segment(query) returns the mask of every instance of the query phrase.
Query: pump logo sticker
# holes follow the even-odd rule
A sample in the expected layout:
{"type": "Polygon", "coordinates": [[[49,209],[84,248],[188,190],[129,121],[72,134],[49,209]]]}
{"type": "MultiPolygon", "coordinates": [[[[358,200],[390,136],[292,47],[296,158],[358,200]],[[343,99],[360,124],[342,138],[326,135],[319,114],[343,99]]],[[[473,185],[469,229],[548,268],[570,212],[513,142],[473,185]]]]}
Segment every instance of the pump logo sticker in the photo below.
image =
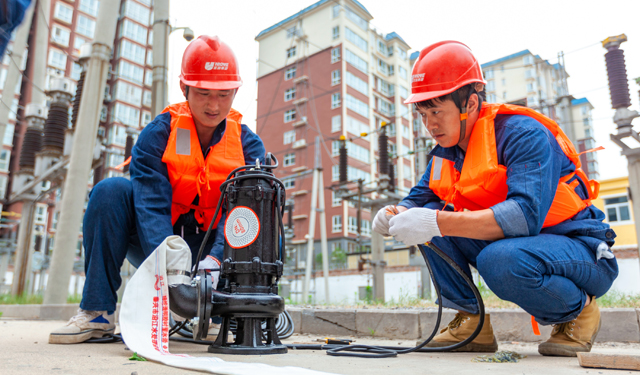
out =
{"type": "Polygon", "coordinates": [[[257,216],[253,210],[245,206],[238,206],[229,213],[225,223],[225,238],[228,244],[234,249],[241,248],[251,245],[256,239],[260,231],[260,223],[257,216]]]}
{"type": "Polygon", "coordinates": [[[208,70],[228,70],[229,63],[217,62],[206,62],[205,65],[205,69],[208,70]]]}
{"type": "Polygon", "coordinates": [[[418,74],[412,75],[412,82],[422,82],[424,80],[425,74],[426,73],[422,73],[418,74]]]}

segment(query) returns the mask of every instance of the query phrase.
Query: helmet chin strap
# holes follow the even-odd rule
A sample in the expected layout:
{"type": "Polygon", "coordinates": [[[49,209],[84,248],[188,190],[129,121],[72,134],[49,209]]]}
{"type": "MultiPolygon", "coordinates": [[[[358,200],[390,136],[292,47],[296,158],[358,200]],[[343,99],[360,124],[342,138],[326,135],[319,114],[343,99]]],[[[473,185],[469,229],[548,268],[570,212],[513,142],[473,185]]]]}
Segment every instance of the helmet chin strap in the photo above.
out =
{"type": "Polygon", "coordinates": [[[467,97],[466,103],[463,107],[457,90],[451,93],[451,96],[455,104],[458,108],[460,112],[460,134],[459,139],[457,144],[459,145],[465,138],[466,134],[466,125],[468,116],[466,104],[468,104],[470,98],[472,94],[477,93],[475,89],[471,88],[467,97]]]}

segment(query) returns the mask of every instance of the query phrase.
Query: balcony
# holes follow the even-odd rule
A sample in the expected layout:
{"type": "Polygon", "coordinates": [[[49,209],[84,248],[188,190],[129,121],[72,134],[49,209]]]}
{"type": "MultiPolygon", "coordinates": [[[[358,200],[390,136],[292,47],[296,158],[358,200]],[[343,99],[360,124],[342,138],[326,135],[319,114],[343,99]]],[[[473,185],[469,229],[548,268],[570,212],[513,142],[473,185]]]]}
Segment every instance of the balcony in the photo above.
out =
{"type": "Polygon", "coordinates": [[[298,172],[304,171],[308,169],[307,168],[306,166],[298,166],[300,167],[293,168],[291,171],[295,173],[298,172]]]}
{"type": "Polygon", "coordinates": [[[294,101],[293,100],[293,104],[297,106],[300,105],[305,104],[308,100],[308,98],[304,97],[299,99],[298,99],[294,101]]]}
{"type": "Polygon", "coordinates": [[[294,128],[297,127],[305,125],[309,122],[307,122],[307,118],[308,117],[304,116],[298,121],[293,123],[292,125],[294,128]]]}
{"type": "Polygon", "coordinates": [[[292,148],[294,149],[298,149],[303,148],[307,146],[306,141],[305,139],[301,139],[294,142],[293,143],[292,148]]]}
{"type": "Polygon", "coordinates": [[[303,75],[299,77],[294,79],[294,84],[302,83],[308,81],[308,79],[309,79],[307,75],[303,75]]]}
{"type": "Polygon", "coordinates": [[[290,196],[293,197],[297,196],[304,195],[308,194],[308,190],[299,190],[291,193],[290,196]]]}

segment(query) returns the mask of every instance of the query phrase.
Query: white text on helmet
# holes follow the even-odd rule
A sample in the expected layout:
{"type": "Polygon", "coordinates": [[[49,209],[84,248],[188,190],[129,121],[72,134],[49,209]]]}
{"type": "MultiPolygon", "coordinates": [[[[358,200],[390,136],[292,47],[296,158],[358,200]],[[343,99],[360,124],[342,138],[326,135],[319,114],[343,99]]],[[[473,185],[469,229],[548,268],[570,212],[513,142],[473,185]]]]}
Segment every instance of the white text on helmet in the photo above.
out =
{"type": "Polygon", "coordinates": [[[425,73],[420,73],[422,74],[418,74],[412,75],[412,82],[420,82],[424,80],[425,73]]]}
{"type": "Polygon", "coordinates": [[[217,62],[206,62],[205,65],[205,69],[208,70],[227,70],[228,68],[229,63],[217,62]]]}

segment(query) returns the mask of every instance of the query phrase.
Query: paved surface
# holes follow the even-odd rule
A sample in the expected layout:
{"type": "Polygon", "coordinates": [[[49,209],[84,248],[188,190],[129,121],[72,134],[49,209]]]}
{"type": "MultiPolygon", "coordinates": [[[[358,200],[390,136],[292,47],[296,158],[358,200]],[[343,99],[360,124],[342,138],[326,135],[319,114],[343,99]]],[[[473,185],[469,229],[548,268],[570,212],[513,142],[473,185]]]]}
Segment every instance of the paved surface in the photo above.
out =
{"type": "MultiPolygon", "coordinates": [[[[218,357],[228,361],[257,362],[278,366],[297,366],[341,374],[476,374],[480,373],[503,374],[560,374],[564,375],[577,374],[632,374],[628,371],[580,368],[576,358],[542,357],[537,352],[537,345],[529,343],[500,342],[500,350],[513,350],[528,357],[517,363],[492,364],[471,362],[478,354],[468,353],[414,353],[386,359],[368,359],[331,357],[320,351],[290,350],[289,354],[266,356],[241,356],[219,355],[218,357]]],[[[0,322],[1,335],[0,342],[0,375],[19,374],[133,374],[188,374],[197,372],[181,370],[150,362],[128,361],[131,354],[122,343],[100,344],[52,345],[47,343],[49,332],[63,324],[63,321],[28,321],[3,318],[0,322]]],[[[640,344],[598,343],[593,352],[640,355],[640,344]]],[[[174,353],[184,353],[196,356],[212,356],[204,346],[171,341],[170,351],[174,353]]],[[[386,339],[356,338],[358,344],[374,344],[412,346],[416,340],[401,341],[386,339]]],[[[313,343],[318,336],[296,334],[285,342],[289,343],[313,343]]]]}

